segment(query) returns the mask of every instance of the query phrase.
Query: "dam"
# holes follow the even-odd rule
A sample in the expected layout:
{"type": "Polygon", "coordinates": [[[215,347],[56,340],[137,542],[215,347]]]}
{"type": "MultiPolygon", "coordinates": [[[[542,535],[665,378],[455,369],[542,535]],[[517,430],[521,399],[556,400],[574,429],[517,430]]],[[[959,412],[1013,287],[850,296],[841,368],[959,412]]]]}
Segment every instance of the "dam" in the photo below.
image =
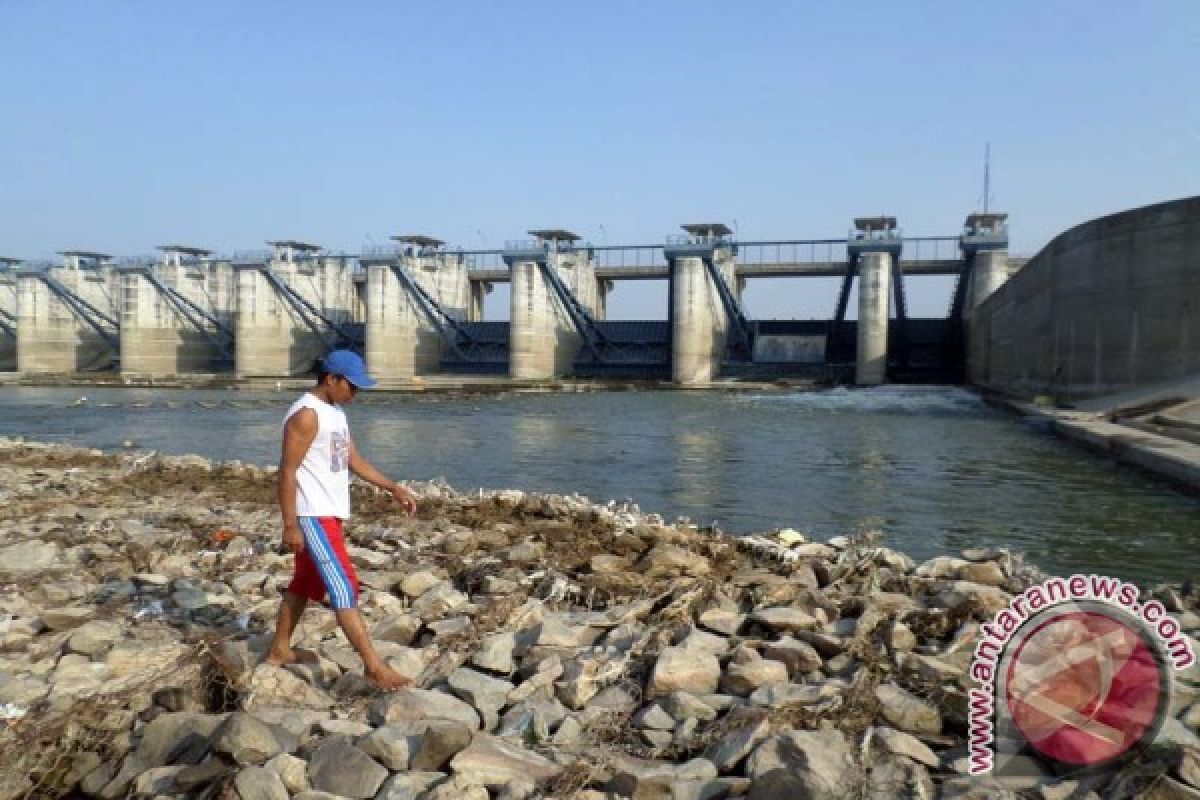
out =
{"type": "Polygon", "coordinates": [[[1007,214],[971,213],[953,236],[908,237],[893,216],[857,217],[848,235],[834,238],[738,241],[723,222],[690,223],[660,244],[593,245],[567,229],[541,228],[496,250],[457,249],[430,235],[410,233],[350,255],[299,240],[270,240],[267,249],[222,255],[192,245],[162,245],[155,256],[117,258],[90,249],[63,250],[58,264],[0,257],[0,371],[25,382],[118,374],[127,384],[203,376],[221,381],[281,379],[306,375],[321,352],[337,346],[357,350],[385,389],[418,386],[428,375],[487,376],[521,385],[568,379],[644,379],[667,385],[702,387],[733,379],[791,379],[869,387],[889,383],[966,383],[1001,396],[1088,409],[1134,408],[1124,416],[1152,434],[1166,428],[1200,445],[1200,277],[1200,197],[1188,197],[1087,221],[1057,236],[1031,259],[1010,256],[1007,214]],[[840,279],[837,301],[824,319],[753,319],[742,300],[748,282],[764,277],[840,279]],[[618,281],[666,281],[667,303],[658,319],[608,320],[607,298],[618,281]],[[952,276],[954,287],[944,317],[918,318],[908,314],[908,279],[931,275],[952,276]],[[485,297],[499,283],[509,283],[509,320],[485,319],[485,297]],[[847,312],[856,292],[857,319],[847,312]]]}
{"type": "Polygon", "coordinates": [[[504,376],[523,383],[573,378],[646,379],[696,387],[727,378],[804,378],[871,386],[887,382],[957,382],[964,373],[964,323],[974,309],[1018,270],[1024,260],[1009,257],[1006,214],[970,214],[959,234],[907,238],[891,216],[857,218],[847,237],[738,241],[724,222],[690,223],[660,244],[595,246],[567,229],[536,229],[496,250],[458,250],[427,234],[394,235],[392,244],[353,254],[331,252],[310,241],[270,240],[269,249],[220,255],[206,248],[180,244],[162,245],[155,256],[117,258],[91,250],[62,250],[60,263],[0,259],[0,367],[27,379],[116,372],[131,383],[201,375],[240,380],[283,378],[307,374],[317,356],[335,346],[359,351],[382,386],[397,388],[434,374],[504,376]],[[840,277],[838,300],[826,319],[755,320],[741,300],[748,281],[766,277],[840,277]],[[660,319],[606,320],[607,297],[618,281],[665,280],[669,294],[660,319]],[[907,314],[906,277],[949,275],[957,282],[945,317],[916,319],[907,314]],[[509,320],[484,319],[484,298],[498,282],[511,284],[509,320]],[[847,313],[857,286],[857,320],[847,313]]]}

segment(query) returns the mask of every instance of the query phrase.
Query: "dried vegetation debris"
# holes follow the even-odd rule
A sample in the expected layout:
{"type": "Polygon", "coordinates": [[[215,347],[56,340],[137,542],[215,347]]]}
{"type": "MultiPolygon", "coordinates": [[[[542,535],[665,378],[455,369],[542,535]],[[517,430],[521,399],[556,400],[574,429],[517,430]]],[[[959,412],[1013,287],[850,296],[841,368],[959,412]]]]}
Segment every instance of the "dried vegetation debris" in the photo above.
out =
{"type": "MultiPolygon", "coordinates": [[[[416,686],[384,696],[365,683],[358,660],[327,611],[310,609],[297,633],[297,645],[318,654],[318,662],[279,668],[260,663],[292,558],[279,552],[272,469],[146,454],[120,455],[0,439],[0,521],[0,799],[25,796],[380,797],[636,797],[870,797],[1070,796],[1073,788],[1113,797],[1196,786],[1200,674],[1176,692],[1176,743],[1158,761],[1103,783],[1070,784],[1041,767],[1040,782],[1010,790],[964,777],[967,670],[976,635],[998,602],[1040,576],[1016,555],[981,549],[918,564],[869,536],[810,542],[790,531],[736,539],[587,498],[506,491],[461,493],[439,484],[414,484],[421,506],[415,518],[399,517],[388,496],[358,485],[347,539],[363,585],[362,608],[383,655],[416,686]]],[[[1179,587],[1165,587],[1186,630],[1200,632],[1197,598],[1179,587]]]]}

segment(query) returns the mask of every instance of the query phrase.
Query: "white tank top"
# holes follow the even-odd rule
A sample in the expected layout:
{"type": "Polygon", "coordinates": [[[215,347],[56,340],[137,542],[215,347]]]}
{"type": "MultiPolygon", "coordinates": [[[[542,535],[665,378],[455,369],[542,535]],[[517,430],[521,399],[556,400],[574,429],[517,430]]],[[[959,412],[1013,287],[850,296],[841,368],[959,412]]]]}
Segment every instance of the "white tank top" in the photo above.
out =
{"type": "Polygon", "coordinates": [[[337,406],[326,403],[310,393],[306,393],[292,405],[285,417],[285,423],[299,410],[309,408],[315,410],[318,426],[317,433],[298,470],[297,514],[301,516],[350,518],[349,489],[349,464],[350,442],[347,419],[343,411],[337,406]]]}

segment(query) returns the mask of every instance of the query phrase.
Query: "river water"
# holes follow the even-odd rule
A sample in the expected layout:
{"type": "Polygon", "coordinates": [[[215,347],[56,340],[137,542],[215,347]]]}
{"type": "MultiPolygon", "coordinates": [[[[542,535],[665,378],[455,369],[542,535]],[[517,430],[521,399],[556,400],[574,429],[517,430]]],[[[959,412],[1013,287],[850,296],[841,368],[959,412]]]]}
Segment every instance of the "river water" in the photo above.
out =
{"type": "MultiPolygon", "coordinates": [[[[998,545],[1021,551],[1050,572],[1097,571],[1146,582],[1200,578],[1200,500],[1137,471],[1108,463],[989,406],[964,389],[886,386],[880,389],[765,393],[678,392],[514,393],[475,395],[366,394],[347,408],[358,449],[393,477],[417,480],[443,478],[458,488],[515,488],[583,494],[597,501],[633,499],[642,509],[743,533],[788,525],[822,539],[842,533],[881,529],[887,543],[919,559],[975,546],[998,545]]],[[[277,460],[281,416],[295,396],[291,392],[3,387],[0,391],[0,434],[115,449],[130,439],[141,448],[268,464],[277,460]]]]}

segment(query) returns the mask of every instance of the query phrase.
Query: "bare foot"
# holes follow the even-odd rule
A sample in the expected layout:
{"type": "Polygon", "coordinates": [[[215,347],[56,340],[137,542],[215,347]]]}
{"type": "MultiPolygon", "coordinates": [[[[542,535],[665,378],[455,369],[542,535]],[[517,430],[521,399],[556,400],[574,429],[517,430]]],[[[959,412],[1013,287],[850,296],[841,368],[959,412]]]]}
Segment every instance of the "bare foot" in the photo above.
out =
{"type": "Polygon", "coordinates": [[[269,653],[266,659],[266,663],[276,666],[283,666],[295,663],[317,663],[319,659],[316,653],[307,650],[299,649],[290,649],[284,653],[279,653],[273,652],[269,653]]]}
{"type": "Polygon", "coordinates": [[[392,691],[411,686],[413,682],[411,678],[402,675],[386,664],[382,663],[376,667],[365,671],[366,678],[375,687],[384,691],[392,691]]]}

